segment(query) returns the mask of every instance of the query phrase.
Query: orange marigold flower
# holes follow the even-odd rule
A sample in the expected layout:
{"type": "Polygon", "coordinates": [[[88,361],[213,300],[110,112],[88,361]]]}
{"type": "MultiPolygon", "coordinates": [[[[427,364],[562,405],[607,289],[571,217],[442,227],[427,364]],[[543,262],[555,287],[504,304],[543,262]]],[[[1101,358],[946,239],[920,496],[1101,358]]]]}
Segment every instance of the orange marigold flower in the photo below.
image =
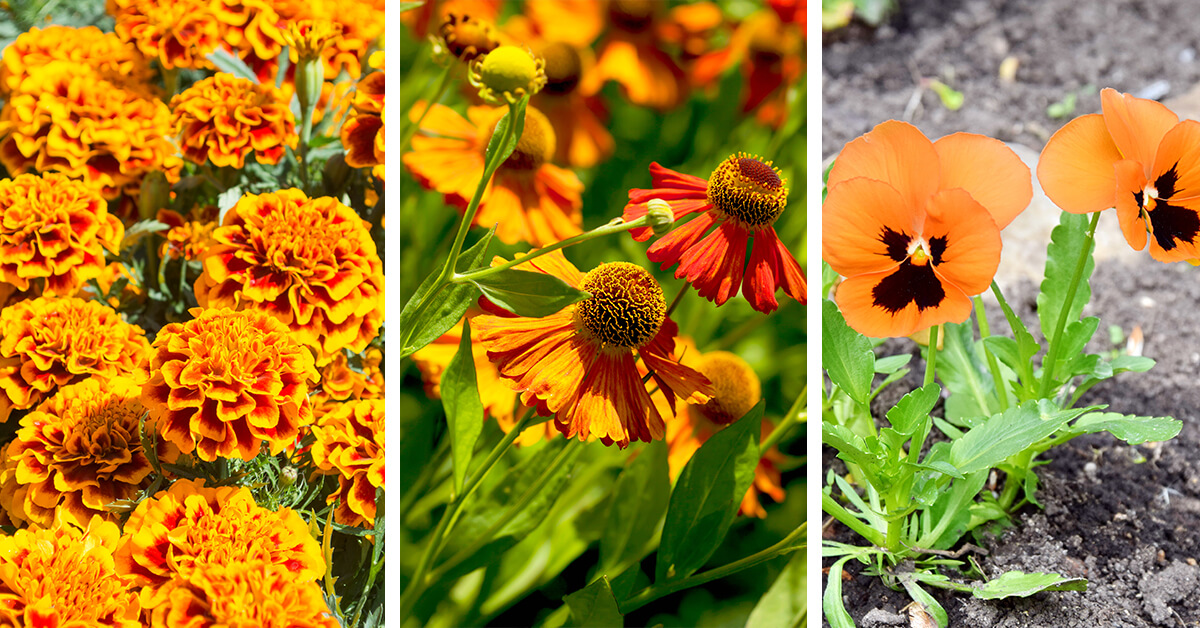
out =
{"type": "Polygon", "coordinates": [[[30,291],[48,296],[68,295],[75,292],[90,279],[99,276],[105,266],[104,250],[116,253],[124,234],[124,227],[118,218],[108,213],[107,204],[98,192],[82,183],[58,174],[47,174],[45,178],[25,173],[12,179],[0,180],[0,283],[11,283],[17,291],[30,291]]]}
{"type": "MultiPolygon", "coordinates": [[[[95,514],[113,521],[116,516],[105,507],[119,500],[133,500],[146,485],[152,468],[141,441],[139,426],[144,410],[140,401],[141,385],[126,377],[106,378],[92,377],[63,388],[21,419],[21,428],[7,450],[4,465],[11,472],[0,487],[0,502],[14,520],[31,522],[41,526],[52,525],[56,509],[69,520],[83,527],[95,514]]],[[[174,458],[165,441],[160,440],[155,454],[168,462],[174,458]]]]}
{"type": "Polygon", "coordinates": [[[155,0],[107,0],[107,11],[115,20],[114,30],[123,41],[133,43],[147,58],[157,59],[163,68],[188,68],[209,69],[214,66],[205,58],[220,44],[219,24],[208,0],[185,0],[166,2],[155,0]]]}
{"type": "Polygon", "coordinates": [[[316,440],[311,449],[314,464],[324,470],[336,469],[339,473],[339,491],[329,496],[326,503],[338,503],[334,514],[335,520],[346,525],[373,527],[376,513],[376,490],[384,487],[384,443],[385,429],[384,403],[381,399],[349,402],[322,417],[312,430],[316,440]]]}
{"type": "Polygon", "coordinates": [[[22,81],[0,112],[0,162],[13,175],[29,172],[60,172],[99,190],[110,201],[124,192],[135,194],[143,177],[151,171],[165,171],[170,179],[176,177],[179,163],[175,148],[166,136],[170,134],[170,112],[160,100],[144,98],[105,80],[86,66],[66,61],[52,61],[22,81]]]}
{"type": "Polygon", "coordinates": [[[384,288],[383,267],[367,225],[353,210],[331,197],[308,198],[301,190],[292,189],[243,197],[226,215],[222,225],[214,233],[217,244],[209,248],[203,260],[204,269],[194,288],[200,306],[261,310],[284,322],[301,342],[316,350],[318,366],[329,362],[335,353],[347,348],[360,353],[378,333],[384,314],[384,288]]]}
{"type": "Polygon", "coordinates": [[[320,369],[321,380],[319,387],[310,396],[314,414],[318,421],[326,414],[341,407],[343,402],[373,399],[382,399],[384,394],[384,376],[381,368],[382,360],[382,351],[372,348],[366,351],[361,361],[361,371],[351,367],[345,352],[338,352],[329,363],[320,369]]]}
{"type": "Polygon", "coordinates": [[[70,297],[62,298],[41,297],[12,304],[0,311],[0,422],[7,421],[12,411],[30,408],[52,394],[55,389],[94,375],[109,377],[121,375],[139,375],[146,367],[149,346],[142,329],[123,321],[114,310],[97,302],[70,297]]]}
{"type": "Polygon", "coordinates": [[[236,311],[225,309],[198,310],[193,308],[194,320],[166,325],[156,337],[150,364],[151,377],[144,387],[142,398],[151,418],[158,422],[161,434],[185,453],[195,452],[201,460],[214,461],[217,457],[253,459],[265,443],[272,455],[281,452],[296,439],[300,428],[313,422],[307,382],[319,378],[310,351],[295,341],[286,326],[268,314],[256,310],[236,311]]]}
{"type": "Polygon", "coordinates": [[[598,47],[596,71],[586,79],[582,87],[586,94],[595,94],[609,79],[618,82],[624,89],[626,96],[633,104],[665,111],[676,107],[686,100],[688,87],[685,75],[673,58],[662,49],[663,40],[658,33],[664,20],[660,14],[664,4],[655,0],[611,0],[608,4],[609,30],[598,47]]]}
{"type": "Polygon", "coordinates": [[[848,324],[864,335],[876,337],[907,336],[941,323],[966,321],[972,309],[971,297],[987,289],[999,265],[1001,246],[1000,230],[1026,208],[1033,194],[1030,171],[1008,147],[998,140],[960,132],[931,143],[918,129],[904,122],[887,121],[845,146],[828,177],[828,194],[823,207],[822,258],[846,280],[837,288],[836,299],[848,324]]]}
{"type": "Polygon", "coordinates": [[[1200,142],[1200,123],[1193,120],[1180,121],[1177,115],[1158,102],[1134,97],[1106,87],[1102,92],[1102,114],[1090,114],[1075,118],[1052,136],[1039,158],[1037,174],[1044,191],[1055,204],[1070,213],[1089,213],[1115,207],[1123,234],[1131,247],[1141,251],[1149,241],[1151,258],[1165,262],[1187,260],[1195,262],[1200,256],[1200,142]]]}
{"type": "Polygon", "coordinates": [[[136,596],[115,569],[113,553],[121,534],[116,524],[94,516],[83,528],[59,517],[50,528],[18,530],[13,536],[0,536],[0,625],[57,628],[69,628],[79,626],[125,628],[140,628],[140,608],[136,596]]]}
{"type": "Polygon", "coordinates": [[[166,600],[153,611],[153,625],[168,628],[190,628],[198,626],[253,626],[263,628],[340,628],[340,624],[326,605],[321,588],[315,581],[299,581],[285,567],[260,560],[248,560],[227,564],[207,564],[197,568],[185,579],[173,580],[167,587],[166,600]]]}
{"type": "Polygon", "coordinates": [[[380,51],[371,55],[370,64],[379,71],[368,74],[357,85],[353,100],[353,113],[342,126],[340,135],[345,151],[345,162],[352,167],[359,168],[373,167],[372,173],[382,181],[384,177],[385,144],[384,107],[385,76],[384,69],[384,53],[380,51]]]}
{"type": "MultiPolygon", "coordinates": [[[[528,107],[522,136],[510,157],[499,167],[484,193],[473,224],[489,228],[496,225],[496,236],[504,243],[528,242],[536,246],[544,246],[581,233],[582,184],[573,172],[548,163],[555,150],[555,134],[547,118],[533,107],[528,107]]],[[[483,174],[486,148],[494,127],[507,110],[487,107],[469,107],[467,114],[469,121],[447,107],[435,103],[422,122],[421,133],[412,139],[412,151],[402,155],[402,161],[420,184],[445,195],[445,201],[465,211],[483,174]]],[[[424,102],[417,102],[409,114],[414,123],[425,108],[424,102]]]]}
{"type": "Polygon", "coordinates": [[[317,541],[311,536],[303,519],[291,509],[268,510],[257,505],[246,487],[205,487],[203,481],[179,480],[153,497],[140,502],[124,526],[125,531],[115,552],[116,570],[135,587],[140,587],[139,598],[144,609],[151,610],[168,601],[172,580],[186,580],[209,565],[227,565],[238,562],[262,562],[282,567],[297,582],[311,581],[325,573],[326,566],[317,541]]]}
{"type": "Polygon", "coordinates": [[[226,73],[219,73],[194,84],[171,100],[171,124],[179,139],[183,156],[194,163],[203,164],[208,161],[217,166],[231,166],[241,169],[248,154],[253,153],[258,163],[277,164],[284,155],[286,147],[296,148],[297,141],[295,120],[280,90],[226,73]]]}
{"type": "Polygon", "coordinates": [[[213,0],[212,5],[213,13],[219,24],[220,37],[233,53],[250,67],[260,82],[273,84],[278,68],[278,58],[286,45],[283,33],[286,27],[286,20],[279,12],[283,3],[272,0],[213,0]]]}
{"type": "MultiPolygon", "coordinates": [[[[627,222],[647,215],[649,202],[656,199],[668,202],[676,220],[675,228],[648,248],[649,261],[660,263],[664,270],[677,263],[676,278],[685,278],[697,288],[699,295],[721,306],[740,289],[744,297],[758,311],[768,313],[779,307],[774,294],[779,289],[801,303],[806,303],[806,282],[801,268],[772,227],[787,205],[788,183],[770,163],[739,152],[720,163],[707,180],[651,164],[653,189],[632,189],[623,216],[627,222]],[[745,268],[747,243],[751,236],[753,240],[749,266],[745,268]],[[679,219],[698,212],[699,216],[680,226],[679,219]],[[716,229],[704,237],[715,224],[716,229]]],[[[630,230],[637,241],[645,241],[654,233],[651,227],[630,230]]]]}
{"type": "Polygon", "coordinates": [[[535,405],[542,416],[555,415],[555,425],[566,437],[584,440],[595,436],[607,445],[615,443],[623,449],[633,440],[649,441],[665,437],[665,423],[641,380],[635,361],[635,350],[672,407],[677,397],[694,404],[708,401],[712,389],[704,375],[671,360],[677,326],[666,315],[666,307],[660,285],[645,269],[626,262],[603,263],[585,275],[557,251],[520,265],[524,269],[556,276],[571,286],[589,292],[592,296],[544,318],[480,315],[474,321],[480,340],[503,377],[510,380],[526,405],[535,405]]]}
{"type": "Polygon", "coordinates": [[[217,243],[213,234],[218,225],[219,211],[217,206],[195,206],[186,220],[180,213],[167,209],[159,209],[156,220],[167,225],[168,229],[163,234],[166,241],[160,246],[160,256],[165,259],[172,258],[180,258],[191,261],[203,258],[209,248],[217,243]]]}
{"type": "Polygon", "coordinates": [[[0,95],[7,95],[16,90],[24,79],[53,60],[70,61],[92,68],[103,79],[115,84],[129,87],[148,86],[154,75],[145,58],[131,45],[124,42],[114,33],[106,33],[94,26],[77,28],[58,25],[51,25],[43,28],[35,27],[19,36],[5,48],[0,63],[0,95]]]}

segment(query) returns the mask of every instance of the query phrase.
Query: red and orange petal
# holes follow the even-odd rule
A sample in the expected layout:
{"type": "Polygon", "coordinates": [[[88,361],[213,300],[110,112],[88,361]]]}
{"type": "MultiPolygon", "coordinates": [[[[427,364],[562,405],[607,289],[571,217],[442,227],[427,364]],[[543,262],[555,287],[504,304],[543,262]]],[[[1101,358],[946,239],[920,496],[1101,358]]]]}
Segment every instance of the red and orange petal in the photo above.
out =
{"type": "Polygon", "coordinates": [[[105,267],[105,250],[116,254],[124,233],[123,226],[118,218],[108,213],[107,204],[99,192],[80,182],[52,173],[43,177],[27,174],[0,181],[0,283],[9,283],[18,291],[52,296],[73,294],[89,280],[99,276],[105,267]]]}
{"type": "Polygon", "coordinates": [[[316,352],[318,366],[328,363],[336,353],[345,349],[361,353],[379,332],[384,313],[383,267],[367,224],[353,210],[331,197],[310,198],[297,188],[257,195],[247,194],[228,211],[221,226],[213,233],[216,243],[208,249],[202,263],[204,268],[194,287],[201,307],[228,307],[266,312],[285,324],[300,342],[308,345],[316,352]]]}
{"type": "Polygon", "coordinates": [[[219,24],[208,0],[186,0],[165,3],[154,0],[107,0],[107,11],[115,20],[114,31],[124,41],[134,44],[148,59],[156,59],[165,69],[182,68],[208,69],[214,67],[206,58],[220,43],[219,24]]]}
{"type": "Polygon", "coordinates": [[[385,429],[384,402],[379,399],[344,403],[339,409],[324,415],[312,431],[316,439],[311,449],[314,464],[324,470],[337,470],[339,474],[339,491],[329,496],[328,503],[337,505],[334,514],[335,520],[346,525],[373,527],[376,513],[376,491],[385,487],[384,449],[385,429]]]}
{"type": "Polygon", "coordinates": [[[250,560],[228,564],[207,564],[194,570],[189,577],[172,581],[166,588],[166,601],[154,609],[152,625],[167,628],[190,628],[198,626],[256,626],[264,628],[339,628],[340,624],[326,605],[321,588],[315,581],[299,581],[284,567],[259,560],[250,560]]]}
{"type": "Polygon", "coordinates": [[[141,606],[149,611],[169,601],[172,580],[186,579],[209,565],[226,565],[234,562],[255,561],[280,566],[297,582],[311,581],[325,573],[326,566],[318,543],[310,534],[304,520],[288,507],[273,512],[257,505],[248,489],[243,487],[205,487],[203,481],[179,480],[153,497],[140,502],[127,521],[115,554],[116,570],[138,589],[141,606]]]}
{"type": "Polygon", "coordinates": [[[597,66],[581,85],[584,95],[596,94],[608,80],[615,81],[621,85],[628,100],[633,104],[664,111],[677,107],[686,99],[688,89],[687,78],[676,62],[662,47],[663,42],[657,32],[664,18],[660,13],[660,4],[655,2],[610,2],[608,6],[609,30],[597,47],[597,66]]]}
{"type": "Polygon", "coordinates": [[[113,554],[120,535],[117,524],[95,517],[80,526],[61,518],[55,520],[51,527],[20,530],[10,536],[0,536],[0,625],[63,627],[88,626],[122,628],[139,628],[140,607],[136,596],[115,569],[113,554]]]}
{"type": "Polygon", "coordinates": [[[382,53],[374,53],[371,59],[380,71],[369,74],[357,84],[353,102],[354,114],[346,120],[341,130],[341,137],[345,152],[345,162],[352,167],[361,168],[381,166],[385,162],[384,89],[385,75],[383,71],[382,53]]]}
{"type": "Polygon", "coordinates": [[[0,422],[7,421],[12,411],[30,408],[52,394],[58,388],[94,375],[109,377],[124,375],[144,376],[149,348],[142,328],[124,322],[113,309],[94,301],[84,301],[75,297],[57,298],[43,297],[11,304],[0,311],[0,422]]]}
{"type": "MultiPolygon", "coordinates": [[[[504,243],[528,242],[536,246],[544,246],[581,233],[582,184],[574,173],[546,162],[555,152],[556,141],[553,129],[545,115],[531,107],[527,111],[524,133],[512,155],[499,167],[484,193],[474,224],[488,228],[497,227],[496,236],[504,243]]],[[[442,193],[448,203],[465,210],[483,174],[486,147],[493,128],[507,109],[484,107],[468,108],[469,121],[447,107],[435,104],[421,123],[421,132],[412,141],[413,150],[402,155],[403,163],[423,187],[442,193]]],[[[414,123],[426,106],[418,101],[409,114],[414,123]]]]}
{"type": "Polygon", "coordinates": [[[252,154],[259,163],[276,165],[283,157],[287,147],[296,148],[297,140],[294,117],[281,91],[268,85],[263,85],[226,73],[219,73],[200,81],[173,97],[170,103],[172,128],[178,139],[184,157],[197,164],[209,162],[218,167],[244,168],[245,157],[252,154]]]}
{"type": "Polygon", "coordinates": [[[341,407],[343,402],[376,399],[382,399],[384,394],[384,377],[380,366],[382,362],[382,351],[372,348],[367,350],[361,360],[361,371],[351,367],[345,353],[337,353],[330,363],[320,368],[321,380],[319,386],[310,396],[314,415],[318,421],[326,414],[341,407]]]}
{"type": "Polygon", "coordinates": [[[211,6],[219,27],[221,41],[250,67],[260,82],[273,83],[278,69],[278,59],[286,45],[283,32],[287,21],[279,12],[287,12],[283,3],[270,0],[216,0],[211,6]]]}
{"type": "Polygon", "coordinates": [[[157,421],[163,437],[185,453],[195,452],[200,459],[212,461],[219,457],[252,460],[265,447],[274,455],[294,442],[301,427],[313,422],[312,408],[308,399],[309,383],[319,379],[309,350],[295,341],[286,326],[268,314],[255,310],[237,311],[226,309],[193,309],[194,320],[166,325],[159,333],[153,345],[150,366],[151,377],[143,389],[142,399],[151,419],[157,421]]]}
{"type": "Polygon", "coordinates": [[[192,209],[186,219],[179,213],[169,209],[159,209],[155,219],[168,227],[165,232],[161,232],[165,240],[160,248],[160,256],[165,259],[180,258],[187,260],[197,260],[203,258],[208,248],[217,243],[212,234],[217,227],[219,213],[217,206],[197,206],[192,209]]]}
{"type": "Polygon", "coordinates": [[[50,25],[42,28],[35,27],[20,35],[5,48],[0,63],[0,95],[7,95],[16,90],[24,79],[52,61],[71,61],[91,68],[106,81],[133,88],[148,88],[153,76],[147,60],[131,45],[122,41],[116,34],[102,32],[93,25],[79,28],[57,25],[50,25]]]}

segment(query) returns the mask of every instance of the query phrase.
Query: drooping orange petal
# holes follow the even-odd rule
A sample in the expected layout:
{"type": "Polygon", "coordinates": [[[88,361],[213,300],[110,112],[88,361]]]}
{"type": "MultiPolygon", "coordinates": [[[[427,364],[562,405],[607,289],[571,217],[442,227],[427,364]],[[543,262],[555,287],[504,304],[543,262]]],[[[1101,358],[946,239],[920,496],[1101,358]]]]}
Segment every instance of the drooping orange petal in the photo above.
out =
{"type": "Polygon", "coordinates": [[[1032,180],[1030,170],[1013,151],[998,140],[984,136],[966,133],[956,133],[937,140],[934,145],[940,159],[942,189],[962,188],[968,192],[973,199],[989,211],[1000,229],[1005,227],[1028,206],[1032,196],[1032,180]]]}
{"type": "Polygon", "coordinates": [[[1142,215],[1138,195],[1142,193],[1148,182],[1142,164],[1132,160],[1120,160],[1114,163],[1116,211],[1122,232],[1128,244],[1135,250],[1143,250],[1147,244],[1149,227],[1142,215]]]}
{"type": "Polygon", "coordinates": [[[1105,88],[1101,93],[1103,117],[1110,136],[1124,158],[1136,161],[1147,167],[1153,162],[1159,145],[1166,133],[1179,121],[1178,116],[1160,103],[1152,100],[1137,98],[1128,94],[1122,94],[1111,88],[1105,88]]]}
{"type": "Polygon", "coordinates": [[[938,190],[940,181],[939,158],[933,144],[914,126],[908,123],[891,120],[878,125],[871,131],[847,144],[835,162],[828,179],[828,187],[831,191],[835,185],[851,178],[864,177],[890,183],[907,201],[909,207],[921,207],[929,196],[938,190]]]}
{"type": "Polygon", "coordinates": [[[927,206],[928,217],[924,235],[932,246],[934,238],[944,238],[945,247],[940,256],[940,262],[933,269],[941,278],[952,283],[969,296],[980,294],[989,287],[999,265],[1002,242],[1000,231],[988,211],[962,189],[942,190],[932,198],[927,206]]]}
{"type": "Polygon", "coordinates": [[[1079,214],[1099,211],[1116,206],[1116,181],[1112,165],[1123,158],[1109,133],[1102,114],[1089,114],[1074,119],[1056,132],[1047,143],[1040,156],[1037,171],[1039,183],[1051,201],[1066,212],[1079,214]]]}
{"type": "MultiPolygon", "coordinates": [[[[475,140],[478,132],[475,126],[452,109],[446,106],[436,103],[429,109],[421,123],[420,129],[431,135],[467,140],[475,140]]],[[[415,123],[427,106],[425,101],[418,101],[409,112],[410,121],[415,123]]]]}

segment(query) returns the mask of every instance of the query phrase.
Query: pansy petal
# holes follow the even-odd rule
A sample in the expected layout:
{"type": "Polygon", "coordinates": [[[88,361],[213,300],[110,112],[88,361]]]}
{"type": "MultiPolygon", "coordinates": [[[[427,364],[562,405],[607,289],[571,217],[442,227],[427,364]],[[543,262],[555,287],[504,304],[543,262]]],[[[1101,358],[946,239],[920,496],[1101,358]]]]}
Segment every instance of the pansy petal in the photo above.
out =
{"type": "Polygon", "coordinates": [[[908,123],[891,120],[878,125],[871,131],[847,144],[837,158],[829,176],[827,184],[830,190],[839,183],[857,177],[864,177],[889,183],[906,199],[909,206],[920,207],[928,196],[932,194],[939,188],[940,176],[939,158],[933,144],[914,126],[908,123]]]}
{"type": "Polygon", "coordinates": [[[1065,211],[1078,214],[1100,211],[1115,206],[1114,192],[1117,187],[1112,164],[1123,159],[1100,114],[1090,114],[1076,118],[1057,131],[1048,141],[1039,158],[1037,177],[1042,188],[1051,201],[1065,211]]]}
{"type": "Polygon", "coordinates": [[[969,317],[972,307],[971,299],[951,284],[937,282],[943,293],[937,295],[936,304],[921,307],[916,301],[910,301],[902,307],[892,310],[879,304],[880,298],[877,293],[888,288],[887,280],[895,275],[893,270],[848,278],[838,286],[835,298],[847,322],[852,328],[869,337],[904,337],[931,326],[947,322],[961,323],[969,317]]]}
{"type": "Polygon", "coordinates": [[[1141,164],[1132,160],[1119,160],[1114,165],[1116,196],[1116,211],[1122,232],[1128,244],[1135,250],[1143,250],[1147,244],[1149,227],[1141,214],[1140,196],[1148,182],[1141,164]]]}
{"type": "Polygon", "coordinates": [[[1200,196],[1200,122],[1193,120],[1186,120],[1174,126],[1164,137],[1158,148],[1151,173],[1151,177],[1160,198],[1170,198],[1173,202],[1200,196]]]}
{"type": "Polygon", "coordinates": [[[1032,197],[1032,180],[1030,170],[1012,150],[998,140],[984,136],[966,133],[956,133],[937,140],[934,145],[940,159],[942,189],[960,188],[967,191],[972,198],[991,213],[998,227],[1002,229],[1027,207],[1032,197]]]}
{"type": "Polygon", "coordinates": [[[976,295],[986,290],[991,283],[999,265],[1002,242],[999,229],[988,211],[963,190],[942,190],[931,199],[927,207],[929,216],[924,234],[934,261],[935,272],[968,295],[976,295]]]}
{"type": "Polygon", "coordinates": [[[1128,94],[1122,94],[1111,88],[1105,88],[1101,93],[1103,117],[1110,135],[1124,158],[1133,160],[1146,165],[1153,163],[1159,144],[1168,131],[1179,122],[1178,116],[1162,104],[1152,100],[1137,98],[1128,94]]]}
{"type": "Polygon", "coordinates": [[[839,274],[846,277],[893,268],[907,255],[906,248],[910,240],[920,233],[923,212],[911,205],[895,187],[883,181],[860,177],[844,181],[830,188],[822,209],[822,254],[825,261],[839,274]]]}

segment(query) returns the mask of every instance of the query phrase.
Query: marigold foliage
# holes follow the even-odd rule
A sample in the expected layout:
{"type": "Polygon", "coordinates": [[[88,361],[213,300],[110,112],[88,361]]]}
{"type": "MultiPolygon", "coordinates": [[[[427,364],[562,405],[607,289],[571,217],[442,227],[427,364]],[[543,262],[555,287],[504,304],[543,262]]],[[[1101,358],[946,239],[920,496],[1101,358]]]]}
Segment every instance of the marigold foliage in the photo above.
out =
{"type": "Polygon", "coordinates": [[[376,489],[384,487],[384,402],[380,399],[348,403],[324,416],[313,429],[316,440],[312,448],[313,461],[320,468],[326,470],[336,469],[339,473],[339,491],[329,496],[328,503],[337,502],[334,519],[342,524],[373,526],[376,512],[376,489]]]}
{"type": "Polygon", "coordinates": [[[224,73],[218,73],[191,86],[171,100],[171,124],[178,137],[183,156],[197,164],[211,162],[214,166],[243,168],[246,155],[253,153],[259,163],[276,164],[284,157],[286,147],[295,148],[297,143],[294,117],[282,92],[272,87],[224,73]]]}
{"type": "Polygon", "coordinates": [[[226,565],[208,564],[198,568],[187,578],[172,581],[164,603],[154,609],[153,625],[168,628],[234,626],[252,626],[260,628],[340,628],[340,624],[329,611],[319,585],[313,581],[298,581],[290,571],[280,565],[259,561],[226,565]]]}

